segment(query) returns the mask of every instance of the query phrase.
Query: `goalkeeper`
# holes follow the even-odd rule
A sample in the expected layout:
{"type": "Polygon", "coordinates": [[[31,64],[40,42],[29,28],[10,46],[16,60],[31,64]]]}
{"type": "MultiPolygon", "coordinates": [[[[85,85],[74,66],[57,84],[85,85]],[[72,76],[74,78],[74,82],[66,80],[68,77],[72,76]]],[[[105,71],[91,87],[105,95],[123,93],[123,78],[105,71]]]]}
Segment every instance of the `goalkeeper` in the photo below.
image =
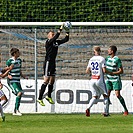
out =
{"type": "Polygon", "coordinates": [[[66,30],[66,34],[65,38],[64,38],[60,40],[58,39],[63,28],[64,23],[59,29],[55,35],[53,31],[49,31],[48,35],[48,39],[47,39],[45,44],[46,52],[45,59],[43,67],[44,71],[44,82],[41,86],[41,88],[37,102],[39,102],[40,105],[45,106],[45,104],[43,102],[42,98],[46,88],[48,85],[48,95],[45,97],[47,101],[51,104],[54,104],[54,101],[52,99],[51,94],[53,90],[53,86],[55,81],[56,69],[56,58],[58,51],[58,49],[59,45],[60,45],[68,41],[69,39],[69,30],[66,30]]]}

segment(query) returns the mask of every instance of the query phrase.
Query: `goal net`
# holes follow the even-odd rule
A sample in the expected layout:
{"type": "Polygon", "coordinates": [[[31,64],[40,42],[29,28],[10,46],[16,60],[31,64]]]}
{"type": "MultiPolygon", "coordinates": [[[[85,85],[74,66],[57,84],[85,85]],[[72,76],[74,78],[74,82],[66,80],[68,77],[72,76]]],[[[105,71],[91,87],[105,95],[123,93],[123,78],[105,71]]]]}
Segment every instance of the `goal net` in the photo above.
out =
{"type": "MultiPolygon", "coordinates": [[[[117,55],[121,58],[123,65],[124,70],[124,74],[121,75],[122,79],[123,85],[122,95],[124,96],[125,100],[130,112],[132,111],[131,101],[132,101],[131,78],[133,62],[133,40],[132,42],[133,34],[133,30],[132,23],[122,23],[92,22],[72,22],[73,27],[70,30],[70,39],[67,43],[60,45],[56,61],[56,81],[54,87],[55,89],[52,94],[55,101],[55,105],[49,105],[44,98],[44,102],[46,103],[46,108],[42,108],[36,102],[41,84],[43,83],[43,64],[45,57],[45,42],[47,38],[47,33],[52,29],[55,33],[63,22],[32,22],[26,23],[22,22],[14,23],[6,22],[2,23],[1,21],[0,32],[0,42],[1,50],[0,48],[1,67],[5,67],[6,60],[11,57],[10,52],[11,47],[18,47],[21,53],[21,58],[23,62],[22,71],[24,74],[28,76],[29,80],[21,80],[23,89],[24,89],[24,94],[22,98],[22,103],[21,107],[22,112],[30,113],[33,112],[48,112],[63,113],[84,112],[87,107],[89,101],[91,96],[89,85],[90,76],[85,73],[86,68],[89,60],[93,55],[92,47],[96,45],[100,46],[102,50],[102,56],[105,57],[107,56],[107,50],[110,45],[116,45],[118,49],[117,55]]],[[[114,93],[112,93],[111,98],[112,104],[110,108],[111,112],[121,112],[123,109],[120,104],[116,98],[114,93]]],[[[12,112],[14,104],[14,100],[15,96],[11,95],[10,102],[6,107],[5,112],[12,112]]],[[[92,112],[97,113],[103,111],[103,104],[104,103],[100,102],[93,107],[92,108],[92,112]]],[[[62,38],[65,36],[65,31],[64,29],[59,37],[62,38]]],[[[5,79],[3,79],[3,83],[8,86],[5,79]]]]}

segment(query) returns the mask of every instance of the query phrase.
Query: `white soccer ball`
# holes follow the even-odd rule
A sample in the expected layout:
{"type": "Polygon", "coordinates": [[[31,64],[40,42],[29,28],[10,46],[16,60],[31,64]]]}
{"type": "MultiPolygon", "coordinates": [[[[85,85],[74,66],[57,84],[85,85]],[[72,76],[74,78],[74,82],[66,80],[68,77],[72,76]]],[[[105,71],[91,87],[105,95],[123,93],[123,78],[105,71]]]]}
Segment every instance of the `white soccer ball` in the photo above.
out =
{"type": "Polygon", "coordinates": [[[64,29],[67,30],[71,29],[72,27],[72,25],[70,21],[66,21],[64,24],[64,29]]]}

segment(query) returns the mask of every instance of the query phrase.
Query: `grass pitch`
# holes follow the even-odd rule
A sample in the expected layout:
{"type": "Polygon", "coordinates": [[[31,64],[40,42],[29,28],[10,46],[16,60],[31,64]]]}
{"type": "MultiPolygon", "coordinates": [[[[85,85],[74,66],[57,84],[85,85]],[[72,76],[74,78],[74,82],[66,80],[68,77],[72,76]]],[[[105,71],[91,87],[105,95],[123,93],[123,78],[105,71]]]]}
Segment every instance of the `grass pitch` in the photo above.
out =
{"type": "Polygon", "coordinates": [[[132,114],[128,115],[129,116],[124,116],[121,114],[111,114],[111,116],[109,117],[104,117],[99,114],[91,114],[91,117],[86,117],[85,114],[23,114],[23,116],[13,116],[10,114],[6,114],[6,120],[5,122],[1,122],[0,120],[0,132],[3,133],[129,133],[133,132],[133,118],[132,114]]]}

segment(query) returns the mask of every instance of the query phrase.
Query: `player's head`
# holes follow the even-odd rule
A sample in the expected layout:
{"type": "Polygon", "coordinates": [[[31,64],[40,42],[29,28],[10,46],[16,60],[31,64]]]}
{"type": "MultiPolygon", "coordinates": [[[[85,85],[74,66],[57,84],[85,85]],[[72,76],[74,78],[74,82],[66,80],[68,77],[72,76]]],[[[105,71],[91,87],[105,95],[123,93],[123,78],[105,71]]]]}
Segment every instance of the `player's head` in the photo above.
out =
{"type": "Polygon", "coordinates": [[[20,54],[19,49],[15,48],[12,48],[10,51],[11,55],[13,56],[17,55],[19,57],[20,54]]]}
{"type": "Polygon", "coordinates": [[[101,50],[99,46],[94,46],[93,49],[95,55],[100,55],[101,50]]]}
{"type": "Polygon", "coordinates": [[[54,32],[53,31],[49,31],[48,34],[48,39],[49,39],[53,38],[54,34],[54,32]]]}
{"type": "Polygon", "coordinates": [[[109,55],[116,54],[117,48],[116,46],[112,45],[111,45],[108,50],[108,53],[109,55]]]}

